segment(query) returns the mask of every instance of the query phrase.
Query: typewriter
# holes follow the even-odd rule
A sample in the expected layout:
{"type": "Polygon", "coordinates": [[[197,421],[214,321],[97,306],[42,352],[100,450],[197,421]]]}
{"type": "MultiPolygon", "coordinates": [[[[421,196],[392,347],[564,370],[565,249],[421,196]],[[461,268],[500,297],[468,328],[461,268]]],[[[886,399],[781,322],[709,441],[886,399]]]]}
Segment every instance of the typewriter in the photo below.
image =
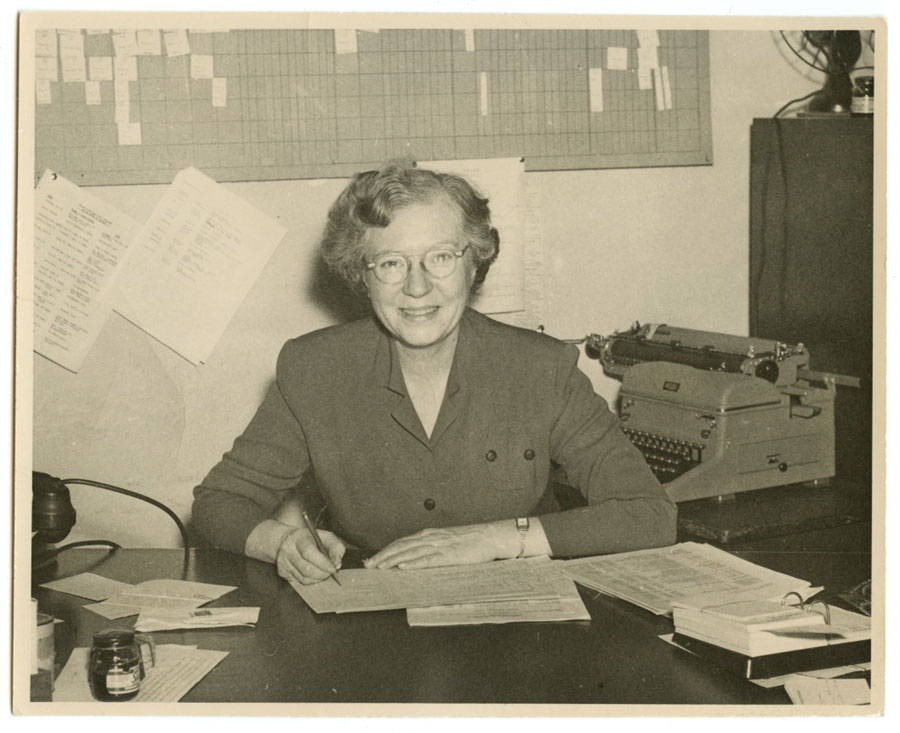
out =
{"type": "Polygon", "coordinates": [[[809,353],[802,343],[792,345],[754,337],[743,337],[654,324],[636,325],[610,336],[589,335],[584,346],[588,356],[599,360],[606,374],[621,379],[619,415],[623,431],[639,449],[673,500],[679,502],[776,486],[828,480],[835,474],[834,402],[837,384],[859,387],[858,379],[809,370],[809,353]]]}

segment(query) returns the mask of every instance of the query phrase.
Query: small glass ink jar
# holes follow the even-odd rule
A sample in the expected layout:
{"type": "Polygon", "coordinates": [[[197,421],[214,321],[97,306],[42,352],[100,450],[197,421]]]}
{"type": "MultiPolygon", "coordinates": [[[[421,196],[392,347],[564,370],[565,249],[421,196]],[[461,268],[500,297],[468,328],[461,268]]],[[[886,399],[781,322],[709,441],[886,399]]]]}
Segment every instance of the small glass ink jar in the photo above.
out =
{"type": "Polygon", "coordinates": [[[853,85],[851,101],[851,114],[856,115],[873,115],[875,110],[875,89],[874,76],[858,76],[853,81],[853,85]]]}
{"type": "Polygon", "coordinates": [[[125,701],[133,699],[138,694],[142,680],[145,676],[145,660],[148,668],[153,666],[155,654],[152,642],[129,629],[108,629],[94,634],[89,660],[88,676],[90,689],[94,698],[101,701],[125,701]],[[149,649],[149,659],[145,659],[144,646],[149,649]]]}

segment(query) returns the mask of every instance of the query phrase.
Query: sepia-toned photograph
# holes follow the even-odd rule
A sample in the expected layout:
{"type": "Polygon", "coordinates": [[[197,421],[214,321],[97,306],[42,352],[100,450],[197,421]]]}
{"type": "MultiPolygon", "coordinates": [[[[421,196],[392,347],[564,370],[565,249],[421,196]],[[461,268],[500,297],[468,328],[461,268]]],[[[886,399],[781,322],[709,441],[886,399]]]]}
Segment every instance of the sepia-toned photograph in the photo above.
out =
{"type": "Polygon", "coordinates": [[[885,706],[886,20],[878,17],[740,17],[487,14],[22,12],[18,17],[12,698],[13,715],[154,716],[873,716],[885,706]]]}

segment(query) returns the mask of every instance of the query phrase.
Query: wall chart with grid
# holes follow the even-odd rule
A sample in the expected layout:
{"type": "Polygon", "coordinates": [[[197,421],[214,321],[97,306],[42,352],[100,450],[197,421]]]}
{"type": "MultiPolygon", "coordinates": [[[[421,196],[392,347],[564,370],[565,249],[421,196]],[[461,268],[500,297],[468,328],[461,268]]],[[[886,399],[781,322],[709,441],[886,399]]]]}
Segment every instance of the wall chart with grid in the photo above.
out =
{"type": "Polygon", "coordinates": [[[193,165],[219,181],[343,177],[398,156],[421,160],[524,156],[526,170],[548,170],[708,164],[712,161],[709,97],[708,34],[704,31],[408,29],[353,30],[261,29],[206,31],[148,29],[39,29],[35,39],[35,177],[48,167],[80,185],[170,183],[177,171],[193,165]]]}

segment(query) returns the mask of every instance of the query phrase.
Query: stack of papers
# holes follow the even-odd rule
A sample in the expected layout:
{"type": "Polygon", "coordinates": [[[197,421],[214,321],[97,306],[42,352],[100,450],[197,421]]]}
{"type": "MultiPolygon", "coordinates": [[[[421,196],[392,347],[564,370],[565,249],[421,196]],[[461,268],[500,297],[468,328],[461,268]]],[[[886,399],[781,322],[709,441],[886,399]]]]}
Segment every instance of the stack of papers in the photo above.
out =
{"type": "Polygon", "coordinates": [[[559,596],[553,599],[484,602],[480,603],[468,603],[407,609],[407,621],[410,626],[443,626],[510,623],[519,622],[548,622],[577,620],[590,621],[591,617],[584,604],[573,581],[565,578],[558,578],[555,582],[559,596]]]}
{"type": "Polygon", "coordinates": [[[236,626],[252,626],[257,623],[260,607],[227,607],[209,609],[153,608],[143,609],[135,623],[135,630],[141,632],[150,632],[166,630],[185,629],[216,628],[236,626]]]}
{"type": "Polygon", "coordinates": [[[871,639],[871,618],[835,607],[829,608],[830,624],[824,616],[794,608],[795,615],[781,614],[780,620],[777,611],[758,614],[759,623],[754,627],[751,619],[740,631],[740,623],[728,624],[728,612],[735,610],[739,613],[754,613],[750,604],[733,604],[723,607],[703,610],[675,607],[674,614],[675,632],[750,657],[756,657],[867,640],[871,639]],[[770,620],[768,624],[765,620],[767,615],[770,620]]]}
{"type": "Polygon", "coordinates": [[[805,638],[816,639],[839,634],[826,624],[825,616],[809,609],[764,600],[760,601],[740,601],[713,607],[697,608],[676,602],[673,611],[673,619],[676,632],[704,640],[750,656],[755,656],[786,650],[778,647],[780,640],[805,638]]]}
{"type": "Polygon", "coordinates": [[[701,608],[744,600],[780,600],[787,593],[796,592],[805,600],[822,589],[811,587],[808,582],[755,565],[709,545],[687,542],[668,547],[572,560],[564,563],[563,572],[582,585],[629,602],[658,614],[671,614],[675,601],[701,608]]]}
{"type": "MultiPolygon", "coordinates": [[[[147,671],[138,694],[131,702],[177,702],[213,669],[229,652],[201,650],[193,646],[171,645],[156,645],[156,665],[147,671]]],[[[56,681],[52,702],[89,702],[93,700],[89,687],[88,674],[89,649],[80,647],[73,649],[68,661],[56,681]]]]}
{"type": "Polygon", "coordinates": [[[291,584],[312,610],[318,613],[334,612],[338,613],[395,609],[422,609],[412,614],[410,622],[416,625],[432,625],[540,620],[565,620],[589,618],[572,581],[562,576],[558,564],[543,557],[511,560],[472,565],[410,570],[353,569],[340,571],[340,584],[328,581],[311,585],[291,584]]]}

